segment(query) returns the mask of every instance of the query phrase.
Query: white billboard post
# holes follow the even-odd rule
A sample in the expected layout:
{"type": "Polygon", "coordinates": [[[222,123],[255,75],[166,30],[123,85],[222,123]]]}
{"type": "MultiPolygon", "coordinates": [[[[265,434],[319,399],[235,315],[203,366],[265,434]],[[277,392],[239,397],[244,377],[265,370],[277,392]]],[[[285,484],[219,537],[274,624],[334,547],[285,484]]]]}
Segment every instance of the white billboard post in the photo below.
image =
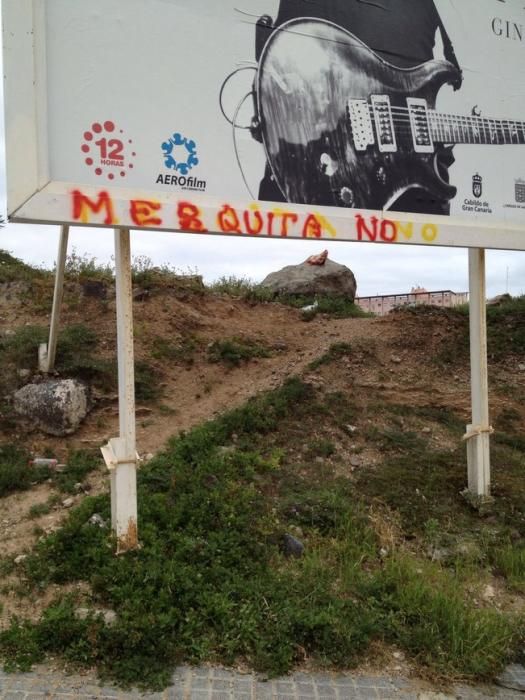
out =
{"type": "MultiPolygon", "coordinates": [[[[453,246],[470,249],[473,416],[466,434],[469,458],[469,492],[482,499],[489,496],[489,480],[484,280],[483,249],[525,250],[525,61],[525,9],[521,0],[430,0],[424,3],[311,3],[306,17],[299,16],[304,4],[291,0],[244,0],[241,10],[233,0],[3,0],[8,215],[11,221],[118,229],[117,270],[123,300],[118,309],[132,323],[124,232],[133,229],[233,236],[364,242],[391,245],[453,246]]],[[[114,478],[114,528],[128,544],[129,524],[137,509],[127,507],[136,494],[133,479],[125,480],[128,495],[120,501],[120,479],[114,478]]],[[[105,451],[109,467],[133,464],[130,390],[121,393],[120,412],[129,411],[120,438],[126,448],[105,451]]],[[[119,344],[120,382],[132,371],[131,332],[118,320],[123,340],[119,344]]],[[[56,337],[57,312],[50,326],[56,337]]]]}

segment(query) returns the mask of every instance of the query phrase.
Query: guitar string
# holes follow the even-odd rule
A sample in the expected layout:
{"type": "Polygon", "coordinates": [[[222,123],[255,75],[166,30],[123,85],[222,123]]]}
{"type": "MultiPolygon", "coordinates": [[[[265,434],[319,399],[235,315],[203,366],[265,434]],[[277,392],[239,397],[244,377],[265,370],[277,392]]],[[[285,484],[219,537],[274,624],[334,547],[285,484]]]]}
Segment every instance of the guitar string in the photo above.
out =
{"type": "MultiPolygon", "coordinates": [[[[441,129],[443,138],[454,136],[454,130],[458,131],[463,140],[467,143],[479,141],[492,143],[497,140],[502,140],[505,145],[509,139],[511,146],[514,141],[520,145],[520,129],[522,133],[521,138],[525,139],[525,123],[517,120],[506,120],[490,118],[474,115],[467,116],[459,115],[449,115],[432,110],[428,115],[430,127],[439,137],[441,129]],[[465,129],[467,134],[465,137],[465,129]]],[[[410,109],[400,106],[389,106],[392,113],[392,119],[395,125],[407,123],[412,127],[412,120],[410,116],[410,109]]],[[[368,105],[370,114],[375,117],[373,105],[368,105]]]]}

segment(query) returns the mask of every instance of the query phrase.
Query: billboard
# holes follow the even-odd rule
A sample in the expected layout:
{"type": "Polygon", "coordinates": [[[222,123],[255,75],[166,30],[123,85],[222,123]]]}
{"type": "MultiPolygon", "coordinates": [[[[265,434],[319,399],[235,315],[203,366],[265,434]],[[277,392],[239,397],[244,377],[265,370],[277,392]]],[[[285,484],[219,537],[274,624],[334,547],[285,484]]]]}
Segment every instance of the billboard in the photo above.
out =
{"type": "Polygon", "coordinates": [[[140,228],[201,233],[471,247],[525,249],[525,5],[519,0],[136,0],[3,0],[8,211],[11,221],[140,228]]]}

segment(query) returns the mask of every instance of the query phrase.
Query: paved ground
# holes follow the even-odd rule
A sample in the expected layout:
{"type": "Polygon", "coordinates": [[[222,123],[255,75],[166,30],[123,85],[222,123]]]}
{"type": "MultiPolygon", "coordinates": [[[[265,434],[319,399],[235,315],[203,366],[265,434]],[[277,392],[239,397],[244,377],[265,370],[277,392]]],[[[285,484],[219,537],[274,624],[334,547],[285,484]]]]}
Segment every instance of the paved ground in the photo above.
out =
{"type": "MultiPolygon", "coordinates": [[[[386,700],[477,700],[492,698],[499,700],[525,700],[525,693],[494,686],[473,688],[465,686],[457,687],[446,692],[423,690],[423,686],[404,679],[382,677],[296,673],[285,678],[265,682],[250,674],[245,675],[218,668],[196,668],[180,667],[174,674],[172,687],[161,693],[142,694],[137,691],[122,691],[116,688],[99,686],[94,676],[68,676],[43,670],[27,674],[6,674],[0,671],[0,699],[5,700],[41,700],[53,698],[65,700],[81,699],[120,700],[134,699],[153,700],[386,700]]],[[[507,684],[525,687],[525,669],[515,666],[507,671],[506,679],[507,684]]]]}

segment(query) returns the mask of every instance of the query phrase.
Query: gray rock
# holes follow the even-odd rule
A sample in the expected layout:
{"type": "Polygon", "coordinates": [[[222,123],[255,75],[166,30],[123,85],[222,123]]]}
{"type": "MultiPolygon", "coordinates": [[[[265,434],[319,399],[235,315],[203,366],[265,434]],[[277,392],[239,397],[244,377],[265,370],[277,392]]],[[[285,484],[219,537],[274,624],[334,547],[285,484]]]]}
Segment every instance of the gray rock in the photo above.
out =
{"type": "Polygon", "coordinates": [[[518,664],[513,664],[508,666],[500,676],[496,680],[496,684],[505,688],[516,690],[521,692],[525,692],[525,667],[518,664]]]}
{"type": "Polygon", "coordinates": [[[84,608],[77,608],[75,611],[75,615],[77,619],[84,620],[88,618],[90,614],[96,617],[102,616],[107,626],[111,625],[115,623],[117,619],[117,613],[110,609],[100,609],[92,608],[94,609],[84,608]]]}
{"type": "Polygon", "coordinates": [[[14,394],[14,408],[18,414],[28,419],[45,433],[57,436],[64,436],[74,433],[90,410],[90,392],[86,384],[74,379],[66,379],[64,380],[48,380],[37,384],[33,383],[25,386],[14,394]]]}
{"type": "Polygon", "coordinates": [[[27,555],[25,555],[21,554],[23,555],[18,555],[14,560],[14,562],[16,565],[20,565],[22,563],[27,559],[27,555]]]}
{"type": "Polygon", "coordinates": [[[286,533],[283,538],[283,549],[285,556],[290,557],[294,557],[298,558],[302,556],[305,548],[302,542],[297,539],[290,534],[286,533]]]}
{"type": "Polygon", "coordinates": [[[102,528],[106,527],[107,523],[101,515],[97,513],[94,513],[89,519],[89,524],[102,528]]]}
{"type": "Polygon", "coordinates": [[[74,502],[74,498],[70,497],[62,501],[62,505],[66,508],[69,508],[73,506],[75,501],[74,502]]]}
{"type": "Polygon", "coordinates": [[[261,283],[261,287],[271,290],[276,295],[320,295],[334,297],[343,297],[353,302],[356,294],[356,281],[351,269],[327,259],[324,265],[312,265],[305,262],[298,265],[287,266],[279,271],[269,274],[261,283]]]}

